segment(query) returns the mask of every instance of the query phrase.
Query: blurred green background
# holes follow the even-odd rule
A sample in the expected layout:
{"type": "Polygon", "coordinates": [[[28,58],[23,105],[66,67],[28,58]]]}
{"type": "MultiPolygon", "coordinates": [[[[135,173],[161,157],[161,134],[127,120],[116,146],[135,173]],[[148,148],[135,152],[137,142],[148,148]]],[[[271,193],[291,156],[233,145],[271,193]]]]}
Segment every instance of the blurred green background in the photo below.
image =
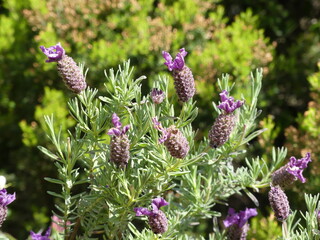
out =
{"type": "MultiPolygon", "coordinates": [[[[55,187],[42,179],[46,176],[55,177],[55,166],[38,151],[37,145],[49,146],[43,131],[43,115],[53,113],[63,131],[75,124],[69,115],[66,104],[67,99],[75,96],[66,89],[57,72],[54,63],[45,63],[45,57],[39,49],[40,44],[48,47],[60,41],[68,54],[78,62],[85,62],[89,70],[87,81],[89,86],[97,88],[104,94],[104,69],[115,68],[126,59],[131,59],[137,77],[144,74],[148,77],[144,84],[144,94],[149,93],[151,83],[161,74],[168,74],[161,55],[162,49],[174,54],[184,46],[189,53],[185,61],[192,70],[196,81],[199,114],[193,129],[199,129],[198,139],[205,137],[214,119],[214,112],[211,102],[218,100],[217,79],[224,73],[229,73],[236,86],[232,94],[237,98],[248,95],[249,73],[257,68],[263,68],[264,75],[263,86],[259,107],[263,110],[260,125],[269,129],[249,146],[252,155],[262,154],[267,161],[272,145],[288,147],[288,157],[294,155],[299,158],[310,150],[313,161],[305,174],[309,180],[305,185],[297,184],[288,192],[291,208],[305,210],[301,192],[318,193],[320,184],[319,146],[320,142],[320,75],[318,62],[320,58],[320,2],[316,0],[244,0],[240,1],[232,0],[153,0],[0,0],[0,157],[1,161],[0,174],[6,176],[9,185],[8,192],[17,192],[17,200],[10,205],[8,218],[1,230],[19,239],[25,239],[31,229],[37,231],[50,225],[54,201],[46,192],[55,187]]],[[[253,219],[249,239],[269,239],[282,232],[268,206],[266,189],[257,195],[261,205],[259,217],[253,219]]],[[[239,202],[239,209],[245,207],[245,201],[239,202]]],[[[175,94],[171,85],[171,98],[175,94]]],[[[211,232],[209,228],[200,231],[211,232]]]]}

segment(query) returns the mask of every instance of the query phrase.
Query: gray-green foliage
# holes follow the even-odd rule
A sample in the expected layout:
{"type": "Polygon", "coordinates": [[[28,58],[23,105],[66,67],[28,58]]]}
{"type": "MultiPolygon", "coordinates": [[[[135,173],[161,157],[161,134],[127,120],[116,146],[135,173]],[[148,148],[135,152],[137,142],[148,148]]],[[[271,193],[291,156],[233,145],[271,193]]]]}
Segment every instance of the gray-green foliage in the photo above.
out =
{"type": "Polygon", "coordinates": [[[289,217],[283,227],[283,237],[278,239],[302,240],[320,240],[320,233],[319,229],[320,227],[317,219],[317,215],[320,209],[320,203],[319,199],[320,195],[319,194],[315,195],[308,194],[304,194],[307,210],[308,211],[304,212],[300,211],[302,218],[297,217],[297,211],[294,211],[289,217]],[[305,221],[300,221],[303,219],[305,221]]]}
{"type": "MultiPolygon", "coordinates": [[[[145,76],[136,79],[132,78],[132,69],[128,60],[115,72],[111,70],[105,73],[107,80],[105,85],[108,95],[100,97],[97,89],[88,88],[68,102],[70,112],[77,124],[67,139],[61,139],[61,133],[54,130],[54,117],[45,117],[49,139],[57,149],[54,153],[40,146],[40,150],[52,159],[59,173],[58,179],[45,178],[50,182],[61,186],[61,192],[47,192],[57,198],[55,214],[66,222],[71,221],[70,225],[65,224],[64,236],[68,239],[97,239],[97,235],[102,235],[107,239],[160,239],[147,226],[141,231],[137,229],[134,207],[149,207],[152,199],[158,196],[164,197],[171,204],[163,209],[169,221],[169,230],[162,235],[161,239],[205,239],[200,234],[192,233],[192,227],[204,219],[212,219],[216,222],[221,213],[211,209],[217,204],[227,204],[230,195],[246,193],[258,206],[257,201],[251,192],[269,185],[271,172],[280,166],[286,155],[286,149],[273,149],[271,160],[266,161],[258,157],[250,159],[246,157],[248,143],[264,130],[256,130],[256,120],[260,112],[257,108],[258,95],[261,88],[262,73],[259,69],[251,77],[251,96],[243,96],[246,105],[236,111],[237,124],[228,142],[218,149],[209,149],[208,139],[196,140],[196,132],[192,127],[192,122],[197,116],[196,102],[190,101],[182,104],[180,110],[175,110],[172,103],[168,97],[159,106],[154,104],[149,95],[143,97],[140,90],[145,76]],[[131,124],[128,133],[130,141],[130,159],[127,167],[121,170],[109,161],[109,137],[106,132],[112,127],[111,120],[112,113],[117,113],[123,124],[131,124]],[[190,151],[183,160],[171,157],[164,145],[158,143],[159,133],[152,125],[152,117],[157,117],[164,128],[175,124],[188,140],[190,145],[190,151]],[[243,166],[235,167],[233,162],[240,159],[245,159],[243,166]]],[[[160,76],[153,86],[162,89],[168,95],[168,79],[160,76]]],[[[209,239],[224,239],[224,232],[220,232],[217,223],[209,239]]],[[[224,75],[219,83],[221,90],[231,90],[228,80],[228,76],[224,75]]],[[[212,109],[219,113],[216,103],[212,109]]]]}

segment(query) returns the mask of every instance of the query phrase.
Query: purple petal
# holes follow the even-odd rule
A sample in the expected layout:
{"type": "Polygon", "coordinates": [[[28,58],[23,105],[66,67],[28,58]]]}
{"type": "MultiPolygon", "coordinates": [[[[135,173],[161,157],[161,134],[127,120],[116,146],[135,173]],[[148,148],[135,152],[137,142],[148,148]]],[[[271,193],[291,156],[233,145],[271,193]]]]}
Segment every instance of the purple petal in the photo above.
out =
{"type": "Polygon", "coordinates": [[[219,94],[220,96],[221,102],[227,101],[228,99],[228,95],[229,95],[228,91],[224,90],[219,94]]]}
{"type": "Polygon", "coordinates": [[[247,208],[243,211],[240,211],[239,215],[240,217],[240,219],[238,223],[239,228],[241,228],[245,225],[249,218],[250,218],[257,215],[258,214],[256,209],[254,208],[247,208]]]}
{"type": "Polygon", "coordinates": [[[169,71],[172,71],[173,69],[178,70],[183,70],[181,69],[185,66],[185,62],[184,58],[187,54],[187,53],[184,48],[183,48],[179,50],[179,53],[177,53],[176,57],[173,61],[170,54],[164,51],[162,51],[162,55],[166,61],[164,64],[168,67],[169,71]]]}
{"type": "Polygon", "coordinates": [[[166,61],[164,64],[167,66],[169,71],[172,71],[173,70],[172,66],[173,67],[172,57],[171,56],[168,52],[162,51],[162,55],[163,57],[166,61]]]}
{"type": "Polygon", "coordinates": [[[41,233],[39,233],[37,234],[32,231],[30,231],[30,236],[32,240],[50,240],[49,235],[50,237],[51,231],[51,229],[50,226],[43,237],[41,233]]]}
{"type": "Polygon", "coordinates": [[[51,233],[51,228],[49,227],[46,232],[45,235],[47,237],[49,237],[51,233]]]}
{"type": "Polygon", "coordinates": [[[152,200],[152,205],[151,203],[154,212],[159,210],[162,206],[165,206],[169,204],[166,200],[165,202],[165,199],[161,198],[161,197],[157,198],[156,198],[152,200]]]}
{"type": "Polygon", "coordinates": [[[243,211],[241,211],[238,213],[237,214],[233,208],[230,208],[228,212],[228,216],[227,217],[223,222],[225,227],[227,228],[235,224],[236,224],[240,227],[239,228],[243,227],[250,217],[256,216],[257,214],[257,210],[254,208],[247,208],[243,211]]]}
{"type": "Polygon", "coordinates": [[[124,126],[122,130],[122,134],[125,134],[130,128],[130,124],[125,126],[124,126]]]}
{"type": "Polygon", "coordinates": [[[184,57],[189,53],[185,51],[185,48],[182,48],[178,51],[180,51],[180,54],[184,57]]]}
{"type": "Polygon", "coordinates": [[[147,208],[139,207],[138,208],[134,208],[135,213],[136,211],[136,216],[141,216],[143,215],[148,216],[152,215],[152,211],[148,210],[147,208]]]}
{"type": "Polygon", "coordinates": [[[184,68],[185,63],[183,55],[180,53],[178,53],[173,63],[173,69],[180,70],[182,70],[183,66],[184,68]]]}
{"type": "Polygon", "coordinates": [[[221,102],[218,106],[218,108],[223,110],[227,113],[231,113],[244,104],[244,102],[239,100],[235,101],[233,97],[228,97],[228,92],[225,90],[224,90],[219,94],[220,96],[221,102]]]}
{"type": "Polygon", "coordinates": [[[223,222],[223,223],[226,228],[230,227],[230,226],[238,223],[239,219],[239,218],[238,214],[236,214],[234,209],[233,208],[229,208],[228,212],[228,216],[227,217],[223,222]]]}
{"type": "Polygon", "coordinates": [[[60,44],[61,43],[59,43],[54,46],[48,47],[50,48],[45,48],[44,46],[40,46],[40,48],[42,51],[48,58],[46,61],[47,62],[56,62],[60,60],[62,60],[61,59],[65,53],[65,51],[60,44]]]}
{"type": "Polygon", "coordinates": [[[121,125],[120,119],[115,112],[114,114],[113,112],[112,118],[112,122],[115,128],[121,128],[122,124],[121,125]]]}
{"type": "Polygon", "coordinates": [[[311,154],[309,153],[307,153],[305,158],[299,159],[297,160],[294,156],[290,157],[289,167],[286,169],[287,171],[288,172],[297,178],[303,183],[307,182],[306,181],[302,174],[304,169],[307,168],[308,163],[312,161],[311,158],[311,154]]]}
{"type": "Polygon", "coordinates": [[[1,190],[0,191],[0,205],[4,207],[8,205],[13,202],[16,198],[16,194],[15,193],[13,194],[8,194],[6,190],[7,189],[3,189],[1,190]]]}
{"type": "Polygon", "coordinates": [[[113,136],[120,136],[121,134],[121,130],[120,130],[116,128],[111,128],[108,132],[107,134],[113,136]]]}
{"type": "Polygon", "coordinates": [[[301,170],[298,168],[288,168],[286,169],[287,171],[288,172],[297,178],[303,183],[307,182],[306,181],[306,180],[303,176],[302,174],[303,170],[301,170]]]}

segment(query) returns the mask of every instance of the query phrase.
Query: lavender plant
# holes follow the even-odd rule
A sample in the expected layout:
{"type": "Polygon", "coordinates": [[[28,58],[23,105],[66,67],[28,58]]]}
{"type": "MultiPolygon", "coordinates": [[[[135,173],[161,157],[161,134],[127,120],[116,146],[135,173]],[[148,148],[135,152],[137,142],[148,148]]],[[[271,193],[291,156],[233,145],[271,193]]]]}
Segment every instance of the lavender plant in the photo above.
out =
{"type": "MultiPolygon", "coordinates": [[[[61,192],[47,192],[57,198],[56,209],[53,214],[60,220],[56,222],[61,228],[58,239],[98,239],[101,235],[106,239],[159,239],[161,234],[161,239],[204,239],[204,236],[194,236],[189,229],[201,220],[213,219],[215,223],[222,214],[212,208],[217,204],[228,204],[228,198],[234,194],[246,194],[259,207],[258,201],[251,192],[270,186],[272,173],[281,165],[286,156],[286,148],[273,149],[271,158],[266,161],[260,157],[246,158],[248,143],[265,130],[256,128],[256,120],[260,113],[257,107],[258,96],[261,88],[262,70],[257,70],[251,77],[251,95],[242,97],[241,101],[235,101],[231,96],[233,86],[228,82],[228,75],[224,75],[218,82],[221,93],[221,104],[213,103],[214,114],[218,116],[208,138],[195,142],[196,131],[192,128],[192,122],[197,116],[198,109],[192,98],[195,92],[194,83],[191,70],[185,65],[184,58],[187,54],[182,48],[174,61],[168,53],[164,52],[165,64],[173,71],[176,90],[181,103],[181,109],[177,112],[168,96],[168,78],[161,77],[153,84],[151,93],[144,97],[141,93],[141,85],[146,76],[133,80],[133,70],[130,66],[130,61],[124,62],[116,72],[112,69],[105,73],[106,79],[105,87],[107,95],[100,95],[97,89],[86,87],[86,71],[74,63],[68,65],[69,73],[73,71],[74,75],[60,74],[68,87],[78,95],[68,101],[70,113],[77,123],[74,130],[68,132],[69,138],[63,139],[60,131],[54,128],[54,116],[45,116],[48,137],[57,150],[52,152],[42,146],[38,148],[51,159],[58,172],[58,179],[46,178],[46,180],[61,187],[61,192]],[[244,166],[234,167],[233,162],[237,159],[244,159],[244,166]],[[152,210],[146,208],[152,201],[152,210]],[[215,136],[219,143],[213,144],[215,136]],[[75,91],[72,86],[81,86],[75,91]],[[73,79],[70,86],[68,78],[73,79]]],[[[231,230],[223,230],[216,225],[209,239],[244,239],[248,228],[246,221],[258,212],[250,209],[248,214],[230,214],[232,219],[226,220],[226,228],[232,225],[240,234],[227,234],[231,230]]],[[[65,52],[60,44],[48,49],[42,47],[43,52],[50,58],[65,52]]],[[[66,67],[64,62],[58,62],[58,70],[66,67]]]]}

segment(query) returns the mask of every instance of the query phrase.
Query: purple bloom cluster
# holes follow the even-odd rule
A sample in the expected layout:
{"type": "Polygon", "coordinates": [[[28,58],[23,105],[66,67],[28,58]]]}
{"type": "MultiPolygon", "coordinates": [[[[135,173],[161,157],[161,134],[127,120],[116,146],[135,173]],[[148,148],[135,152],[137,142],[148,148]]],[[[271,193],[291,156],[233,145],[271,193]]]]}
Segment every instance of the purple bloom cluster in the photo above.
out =
{"type": "Polygon", "coordinates": [[[271,206],[274,211],[276,216],[279,221],[283,221],[286,220],[290,213],[289,201],[283,189],[289,186],[298,179],[303,183],[307,182],[306,181],[302,174],[303,170],[307,167],[308,163],[311,162],[311,154],[307,153],[305,157],[300,159],[296,159],[293,155],[290,159],[290,162],[276,171],[272,175],[272,180],[271,189],[269,192],[269,201],[271,206]]]}
{"type": "Polygon", "coordinates": [[[115,136],[119,136],[123,135],[129,130],[130,126],[131,125],[128,125],[124,126],[123,128],[119,118],[116,113],[113,113],[112,118],[112,122],[114,126],[114,128],[112,128],[108,131],[108,135],[115,136]]]}
{"type": "Polygon", "coordinates": [[[165,215],[160,209],[160,208],[169,204],[170,203],[166,202],[163,198],[157,198],[153,199],[151,204],[152,206],[152,210],[147,209],[142,207],[134,208],[135,213],[136,211],[136,216],[148,216],[149,224],[153,232],[157,234],[161,234],[167,231],[168,227],[168,221],[165,215]]]}
{"type": "Polygon", "coordinates": [[[136,211],[136,216],[143,216],[141,215],[149,216],[153,215],[157,213],[159,213],[158,212],[160,208],[169,204],[165,199],[159,197],[152,200],[151,207],[152,205],[152,210],[147,210],[149,209],[141,207],[135,208],[134,209],[135,213],[136,211]]]}
{"type": "Polygon", "coordinates": [[[216,148],[221,146],[227,141],[228,141],[230,135],[236,123],[236,117],[233,113],[237,108],[241,107],[244,103],[244,102],[239,100],[235,101],[233,97],[229,97],[228,95],[229,93],[225,90],[224,90],[219,94],[220,96],[221,102],[218,106],[219,110],[220,109],[225,111],[219,115],[216,119],[209,132],[209,136],[208,137],[210,141],[209,143],[212,148],[216,148]]]}
{"type": "Polygon", "coordinates": [[[155,128],[161,132],[162,132],[162,136],[163,137],[159,138],[159,143],[164,143],[164,144],[172,157],[180,158],[180,159],[184,158],[187,154],[189,150],[189,144],[187,140],[183,135],[181,131],[173,125],[172,125],[168,128],[163,128],[156,118],[152,118],[153,123],[155,128]]]}
{"type": "Polygon", "coordinates": [[[0,206],[5,207],[11,203],[16,199],[16,197],[15,193],[13,194],[8,194],[6,189],[5,188],[1,190],[0,191],[0,206]]]}
{"type": "Polygon", "coordinates": [[[233,208],[229,208],[227,217],[223,222],[225,227],[227,228],[235,224],[240,228],[241,228],[247,223],[248,219],[252,217],[257,215],[257,210],[254,208],[247,208],[243,211],[241,211],[238,213],[237,214],[233,208]]]}
{"type": "Polygon", "coordinates": [[[224,110],[227,114],[231,113],[244,104],[244,102],[239,100],[235,101],[233,97],[228,97],[228,93],[229,94],[226,90],[224,90],[219,94],[220,96],[221,102],[218,106],[219,109],[224,110]]]}
{"type": "MultiPolygon", "coordinates": [[[[8,194],[6,189],[4,188],[0,190],[0,227],[1,227],[6,218],[7,214],[7,205],[8,205],[13,202],[16,198],[15,193],[13,194],[8,194]]],[[[5,182],[5,177],[4,180],[5,182]]]]}
{"type": "Polygon", "coordinates": [[[163,58],[167,61],[164,64],[167,66],[169,71],[176,70],[182,70],[185,65],[184,57],[188,54],[185,50],[185,48],[182,48],[176,56],[177,57],[173,60],[172,56],[167,52],[163,51],[162,50],[162,54],[163,58]]]}
{"type": "Polygon", "coordinates": [[[48,48],[43,47],[45,46],[40,46],[40,48],[42,51],[48,58],[46,61],[47,62],[57,62],[62,59],[63,55],[65,55],[65,51],[61,45],[60,43],[57,44],[48,48]]]}
{"type": "Polygon", "coordinates": [[[186,102],[194,96],[196,90],[195,88],[195,84],[193,75],[191,69],[186,66],[184,58],[187,54],[187,53],[183,47],[179,52],[174,60],[172,59],[171,55],[167,52],[163,51],[162,54],[165,60],[165,64],[172,73],[174,80],[175,89],[179,99],[182,102],[186,102]]]}
{"type": "Polygon", "coordinates": [[[43,234],[39,233],[37,234],[32,231],[30,231],[30,236],[32,240],[50,240],[49,235],[50,237],[51,231],[51,229],[50,226],[43,236],[41,235],[43,234]]]}
{"type": "Polygon", "coordinates": [[[152,100],[155,104],[159,104],[162,103],[163,99],[164,101],[165,96],[164,92],[160,89],[156,88],[153,88],[151,92],[151,96],[152,100]]]}
{"type": "Polygon", "coordinates": [[[118,167],[126,167],[130,158],[130,151],[129,153],[130,146],[130,142],[126,133],[129,129],[131,125],[128,125],[124,126],[123,128],[119,118],[116,113],[113,113],[112,118],[112,122],[115,128],[111,128],[108,132],[108,134],[112,136],[112,138],[110,142],[110,161],[115,163],[118,167]]]}
{"type": "Polygon", "coordinates": [[[73,59],[65,54],[65,50],[62,47],[60,43],[59,43],[54,46],[48,47],[50,48],[45,48],[44,46],[40,46],[41,51],[49,58],[45,61],[48,62],[57,62],[57,67],[58,71],[62,78],[66,86],[72,91],[78,94],[79,93],[84,90],[87,86],[82,70],[80,68],[73,59]]]}
{"type": "Polygon", "coordinates": [[[308,163],[312,161],[311,158],[311,154],[309,153],[307,153],[305,157],[300,159],[296,159],[293,155],[290,159],[289,165],[286,170],[291,174],[297,178],[303,183],[307,182],[305,181],[307,180],[303,177],[302,173],[305,168],[307,168],[308,163]]]}

